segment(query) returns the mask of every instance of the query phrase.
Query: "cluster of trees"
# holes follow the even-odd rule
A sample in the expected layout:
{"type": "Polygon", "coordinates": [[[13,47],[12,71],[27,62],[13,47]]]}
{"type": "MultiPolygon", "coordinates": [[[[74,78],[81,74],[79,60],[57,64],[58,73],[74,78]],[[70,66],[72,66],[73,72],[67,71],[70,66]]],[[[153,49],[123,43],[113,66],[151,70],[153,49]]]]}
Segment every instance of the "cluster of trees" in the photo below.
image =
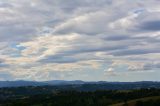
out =
{"type": "MultiPolygon", "coordinates": [[[[25,88],[21,87],[22,88],[13,88],[14,90],[6,88],[6,92],[5,89],[1,90],[0,92],[4,92],[2,93],[0,93],[0,106],[106,106],[122,102],[123,103],[127,103],[127,101],[139,98],[149,97],[156,96],[160,96],[160,89],[153,89],[155,88],[149,89],[129,90],[123,90],[125,91],[119,90],[110,90],[90,91],[85,91],[87,92],[81,91],[75,91],[69,90],[65,91],[57,90],[52,90],[49,88],[41,87],[37,87],[36,90],[32,87],[25,88]],[[28,91],[28,95],[27,93],[28,91]],[[5,96],[5,100],[4,98],[5,96]]],[[[141,101],[137,101],[136,104],[136,106],[160,106],[158,105],[146,105],[145,102],[141,101]]],[[[154,100],[154,104],[160,102],[155,101],[154,100]]]]}

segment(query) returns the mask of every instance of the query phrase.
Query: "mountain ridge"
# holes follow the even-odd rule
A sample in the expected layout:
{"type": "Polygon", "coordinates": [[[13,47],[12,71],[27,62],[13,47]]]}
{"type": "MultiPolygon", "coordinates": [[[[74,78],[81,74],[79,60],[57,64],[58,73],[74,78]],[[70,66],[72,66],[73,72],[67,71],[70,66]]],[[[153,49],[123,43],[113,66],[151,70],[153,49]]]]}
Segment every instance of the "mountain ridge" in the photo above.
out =
{"type": "Polygon", "coordinates": [[[122,86],[129,86],[138,87],[136,88],[141,87],[145,87],[143,88],[152,87],[160,87],[160,82],[158,81],[144,81],[128,82],[116,82],[100,81],[90,81],[74,80],[70,81],[64,80],[58,80],[42,81],[28,81],[22,80],[19,80],[15,81],[0,81],[0,88],[5,87],[15,87],[30,86],[58,86],[73,85],[92,85],[92,86],[94,85],[99,88],[103,86],[119,86],[117,85],[122,86]]]}

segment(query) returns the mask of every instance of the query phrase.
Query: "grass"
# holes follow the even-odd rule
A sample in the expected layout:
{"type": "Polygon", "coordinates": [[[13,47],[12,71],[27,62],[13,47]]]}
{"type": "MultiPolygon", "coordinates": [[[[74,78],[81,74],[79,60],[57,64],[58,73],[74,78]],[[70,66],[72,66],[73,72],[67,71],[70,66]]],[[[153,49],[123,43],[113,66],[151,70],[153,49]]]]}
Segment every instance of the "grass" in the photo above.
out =
{"type": "MultiPolygon", "coordinates": [[[[135,106],[135,105],[137,101],[141,101],[154,100],[160,99],[160,96],[155,96],[151,97],[147,97],[138,99],[131,100],[129,101],[127,101],[128,106],[135,106]]],[[[119,103],[111,105],[109,106],[123,106],[124,105],[124,101],[123,103],[119,103]]]]}

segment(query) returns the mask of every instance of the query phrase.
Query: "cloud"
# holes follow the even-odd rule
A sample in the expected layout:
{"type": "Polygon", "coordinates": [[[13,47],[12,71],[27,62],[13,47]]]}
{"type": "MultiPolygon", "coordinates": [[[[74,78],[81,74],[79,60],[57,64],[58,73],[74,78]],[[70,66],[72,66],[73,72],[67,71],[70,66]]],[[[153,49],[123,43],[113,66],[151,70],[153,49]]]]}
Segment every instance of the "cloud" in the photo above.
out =
{"type": "Polygon", "coordinates": [[[7,67],[9,67],[9,65],[5,63],[5,60],[0,59],[0,68],[7,67]]]}
{"type": "Polygon", "coordinates": [[[103,75],[110,77],[121,75],[117,72],[116,72],[114,68],[111,67],[104,71],[106,73],[103,75]]]}
{"type": "Polygon", "coordinates": [[[152,20],[154,21],[149,21],[144,23],[143,22],[141,26],[140,24],[140,27],[141,29],[149,31],[149,30],[154,31],[159,31],[160,29],[160,20],[152,20]]]}
{"type": "Polygon", "coordinates": [[[125,35],[111,35],[101,38],[104,39],[108,41],[115,41],[126,40],[131,39],[129,36],[125,35]]]}
{"type": "Polygon", "coordinates": [[[31,79],[39,80],[43,79],[46,80],[48,79],[69,78],[67,72],[72,72],[73,76],[77,76],[80,71],[84,74],[89,75],[90,70],[97,70],[97,72],[92,72],[95,77],[101,78],[102,73],[104,72],[104,68],[109,67],[105,72],[109,75],[122,75],[121,73],[143,70],[143,71],[159,69],[160,50],[159,46],[160,42],[160,29],[159,1],[155,0],[149,1],[142,1],[138,0],[134,1],[120,0],[122,1],[106,0],[74,0],[76,1],[70,0],[65,1],[63,0],[36,0],[32,1],[24,0],[19,1],[17,0],[6,0],[4,1],[0,0],[0,16],[2,17],[0,20],[0,68],[8,73],[6,79],[26,79],[33,80],[31,79]],[[120,71],[124,69],[124,72],[120,71]]]}
{"type": "Polygon", "coordinates": [[[101,11],[97,11],[97,12],[90,13],[78,16],[77,16],[74,18],[68,20],[64,23],[56,27],[55,28],[55,32],[58,33],[78,33],[85,34],[94,35],[99,33],[104,32],[107,27],[107,23],[106,25],[107,21],[103,19],[109,15],[105,12],[101,11]]]}
{"type": "Polygon", "coordinates": [[[159,53],[160,51],[160,49],[159,51],[156,47],[155,49],[134,49],[121,51],[117,51],[110,54],[112,54],[116,56],[121,56],[134,55],[146,54],[151,53],[159,53]]]}

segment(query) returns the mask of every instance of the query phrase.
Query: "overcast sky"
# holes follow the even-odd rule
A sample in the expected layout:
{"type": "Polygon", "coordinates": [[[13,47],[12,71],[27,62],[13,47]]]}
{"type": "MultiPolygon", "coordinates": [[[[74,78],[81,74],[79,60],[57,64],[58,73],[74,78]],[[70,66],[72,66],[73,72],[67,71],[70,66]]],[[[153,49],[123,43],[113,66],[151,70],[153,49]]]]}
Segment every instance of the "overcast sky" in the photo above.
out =
{"type": "Polygon", "coordinates": [[[39,81],[46,80],[77,80],[96,81],[100,80],[113,81],[140,81],[147,80],[160,81],[160,0],[0,0],[0,80],[35,80],[39,81]]]}

